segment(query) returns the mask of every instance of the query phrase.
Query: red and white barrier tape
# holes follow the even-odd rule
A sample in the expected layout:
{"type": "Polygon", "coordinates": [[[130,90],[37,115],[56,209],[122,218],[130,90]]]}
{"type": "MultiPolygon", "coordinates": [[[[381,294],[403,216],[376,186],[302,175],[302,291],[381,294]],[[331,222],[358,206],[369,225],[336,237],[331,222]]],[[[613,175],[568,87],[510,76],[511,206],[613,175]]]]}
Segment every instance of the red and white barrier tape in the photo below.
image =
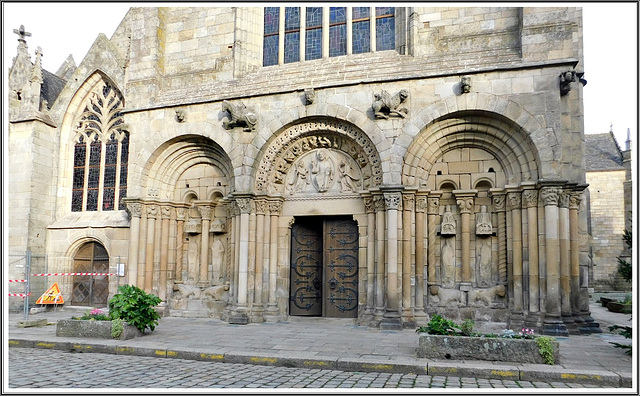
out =
{"type": "Polygon", "coordinates": [[[25,280],[8,280],[8,282],[28,282],[25,280]]]}
{"type": "Polygon", "coordinates": [[[17,296],[24,297],[29,296],[32,294],[30,293],[25,294],[23,293],[10,293],[7,295],[12,296],[17,296]]]}
{"type": "Polygon", "coordinates": [[[62,276],[66,275],[85,276],[112,276],[116,274],[108,273],[51,273],[49,274],[30,274],[33,276],[62,276]]]}

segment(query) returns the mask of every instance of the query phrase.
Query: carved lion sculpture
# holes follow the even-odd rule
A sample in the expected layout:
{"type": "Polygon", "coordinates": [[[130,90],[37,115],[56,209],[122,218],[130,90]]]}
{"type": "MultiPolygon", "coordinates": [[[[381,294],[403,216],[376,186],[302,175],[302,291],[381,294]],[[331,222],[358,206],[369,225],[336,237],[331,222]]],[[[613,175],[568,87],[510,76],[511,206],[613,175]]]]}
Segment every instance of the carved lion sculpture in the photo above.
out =
{"type": "Polygon", "coordinates": [[[372,105],[375,118],[383,119],[387,119],[392,115],[398,116],[404,119],[408,113],[408,109],[398,107],[409,97],[409,92],[405,89],[404,89],[392,96],[386,91],[382,90],[380,94],[374,94],[375,100],[372,105]]]}
{"type": "Polygon", "coordinates": [[[223,120],[223,127],[228,130],[237,127],[242,127],[244,132],[250,132],[254,130],[257,122],[257,116],[253,113],[249,111],[243,103],[234,104],[226,100],[222,101],[222,111],[229,113],[229,120],[223,120]]]}

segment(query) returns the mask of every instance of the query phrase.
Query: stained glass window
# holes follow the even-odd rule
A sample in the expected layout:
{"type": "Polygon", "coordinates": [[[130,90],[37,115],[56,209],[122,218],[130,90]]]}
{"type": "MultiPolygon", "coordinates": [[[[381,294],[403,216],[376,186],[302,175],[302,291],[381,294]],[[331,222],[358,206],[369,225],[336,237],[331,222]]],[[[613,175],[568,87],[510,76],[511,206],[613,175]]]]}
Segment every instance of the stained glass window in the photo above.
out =
{"type": "Polygon", "coordinates": [[[371,51],[370,40],[370,7],[353,7],[352,26],[352,52],[355,54],[369,52],[371,51]]]}
{"type": "Polygon", "coordinates": [[[331,57],[343,55],[346,55],[347,51],[346,34],[346,7],[330,7],[329,44],[329,56],[331,57]]]}
{"type": "Polygon", "coordinates": [[[264,22],[263,60],[263,66],[278,65],[279,37],[279,7],[265,7],[264,22]]]}
{"type": "Polygon", "coordinates": [[[322,56],[322,7],[306,7],[306,13],[305,56],[306,60],[320,59],[322,56]]]}
{"type": "Polygon", "coordinates": [[[298,62],[300,59],[300,7],[285,7],[285,34],[284,63],[298,62]]]}
{"type": "Polygon", "coordinates": [[[394,15],[395,11],[395,7],[376,7],[376,50],[379,51],[395,49],[395,20],[394,15]]]}
{"type": "Polygon", "coordinates": [[[113,86],[103,81],[89,96],[87,104],[77,120],[75,129],[77,140],[74,150],[71,205],[71,211],[83,211],[113,210],[117,205],[119,209],[124,209],[121,201],[126,195],[126,178],[128,155],[128,136],[126,132],[121,130],[123,120],[121,111],[123,106],[123,98],[113,86]]]}

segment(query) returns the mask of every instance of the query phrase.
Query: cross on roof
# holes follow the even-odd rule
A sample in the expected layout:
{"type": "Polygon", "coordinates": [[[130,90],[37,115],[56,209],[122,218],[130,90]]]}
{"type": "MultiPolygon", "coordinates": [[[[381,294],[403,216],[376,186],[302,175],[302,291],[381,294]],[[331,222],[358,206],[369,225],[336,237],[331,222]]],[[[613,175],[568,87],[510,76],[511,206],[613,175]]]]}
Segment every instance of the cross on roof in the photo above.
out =
{"type": "Polygon", "coordinates": [[[24,40],[25,37],[31,36],[31,33],[26,31],[23,25],[21,25],[19,29],[13,29],[13,32],[18,35],[19,35],[19,40],[24,40]]]}

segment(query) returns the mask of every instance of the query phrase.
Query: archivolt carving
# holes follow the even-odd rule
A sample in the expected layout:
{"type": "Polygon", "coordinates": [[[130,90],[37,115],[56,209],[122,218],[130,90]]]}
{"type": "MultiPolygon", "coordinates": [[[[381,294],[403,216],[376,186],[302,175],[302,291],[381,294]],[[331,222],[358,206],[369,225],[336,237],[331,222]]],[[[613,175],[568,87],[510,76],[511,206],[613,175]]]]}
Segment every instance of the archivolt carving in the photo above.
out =
{"type": "Polygon", "coordinates": [[[280,193],[293,194],[297,192],[350,192],[379,186],[382,182],[382,174],[381,165],[377,150],[366,134],[353,126],[336,121],[315,121],[292,126],[279,135],[270,145],[261,159],[256,176],[256,193],[280,193]],[[324,154],[331,159],[331,167],[325,166],[324,170],[333,172],[324,181],[328,185],[318,184],[319,173],[313,173],[314,166],[320,167],[324,164],[317,156],[321,149],[325,149],[324,154]]]}

